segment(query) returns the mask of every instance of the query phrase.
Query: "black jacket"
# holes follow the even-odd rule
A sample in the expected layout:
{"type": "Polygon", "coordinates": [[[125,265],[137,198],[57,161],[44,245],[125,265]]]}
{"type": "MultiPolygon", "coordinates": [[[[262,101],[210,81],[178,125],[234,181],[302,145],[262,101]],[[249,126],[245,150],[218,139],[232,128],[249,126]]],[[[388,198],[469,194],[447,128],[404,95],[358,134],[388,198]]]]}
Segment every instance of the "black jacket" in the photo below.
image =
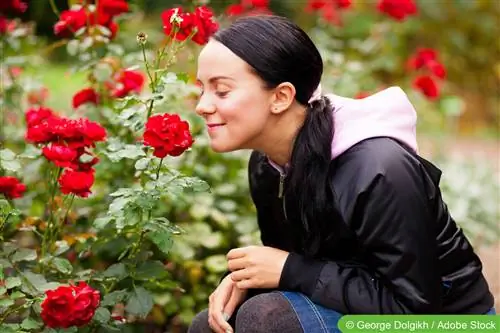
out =
{"type": "Polygon", "coordinates": [[[494,301],[482,272],[482,264],[466,237],[454,221],[441,197],[439,186],[441,171],[432,164],[393,139],[380,137],[365,140],[353,146],[331,162],[329,183],[344,221],[328,221],[332,228],[324,231],[326,240],[319,255],[314,258],[307,257],[297,243],[300,223],[292,220],[295,216],[293,198],[278,196],[280,174],[269,162],[266,156],[256,151],[252,153],[249,164],[249,179],[252,198],[256,206],[262,244],[291,252],[285,264],[278,289],[301,292],[317,303],[345,314],[374,313],[396,314],[407,313],[459,313],[482,314],[490,310],[494,301]],[[335,241],[328,241],[328,234],[333,234],[335,241]]]}

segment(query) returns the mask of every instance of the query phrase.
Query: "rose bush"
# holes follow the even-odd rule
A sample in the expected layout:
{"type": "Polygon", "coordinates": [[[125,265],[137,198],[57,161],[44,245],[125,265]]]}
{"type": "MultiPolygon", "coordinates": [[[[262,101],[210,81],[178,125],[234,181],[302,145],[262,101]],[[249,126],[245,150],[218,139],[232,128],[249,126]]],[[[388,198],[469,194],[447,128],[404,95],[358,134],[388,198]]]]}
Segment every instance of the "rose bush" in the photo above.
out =
{"type": "MultiPolygon", "coordinates": [[[[128,64],[120,60],[110,42],[117,36],[120,16],[129,12],[128,3],[122,0],[81,1],[59,14],[59,20],[54,26],[55,36],[67,38],[67,50],[76,60],[76,70],[87,71],[88,85],[72,95],[71,105],[76,112],[55,110],[45,105],[46,98],[29,96],[20,81],[22,74],[10,76],[11,83],[2,93],[2,109],[0,160],[0,225],[2,244],[0,256],[0,332],[48,332],[71,329],[83,332],[114,331],[125,325],[132,325],[148,315],[154,307],[153,292],[174,292],[178,287],[165,265],[173,243],[172,237],[182,231],[166,218],[165,204],[175,206],[175,200],[180,194],[208,191],[208,185],[201,179],[183,174],[171,160],[187,152],[194,143],[189,123],[167,106],[173,99],[168,92],[176,87],[185,87],[187,95],[196,93],[196,89],[187,85],[181,75],[171,71],[175,58],[190,41],[202,45],[218,26],[209,7],[196,7],[191,13],[176,9],[165,12],[158,21],[161,30],[167,21],[170,25],[161,46],[153,53],[144,33],[138,34],[137,54],[141,55],[128,64]],[[178,32],[187,34],[178,39],[178,32]]],[[[8,63],[16,56],[11,41],[2,40],[2,49],[8,51],[7,68],[1,68],[14,75],[13,67],[8,63]]],[[[12,2],[7,10],[25,8],[18,2],[12,2]]]]}

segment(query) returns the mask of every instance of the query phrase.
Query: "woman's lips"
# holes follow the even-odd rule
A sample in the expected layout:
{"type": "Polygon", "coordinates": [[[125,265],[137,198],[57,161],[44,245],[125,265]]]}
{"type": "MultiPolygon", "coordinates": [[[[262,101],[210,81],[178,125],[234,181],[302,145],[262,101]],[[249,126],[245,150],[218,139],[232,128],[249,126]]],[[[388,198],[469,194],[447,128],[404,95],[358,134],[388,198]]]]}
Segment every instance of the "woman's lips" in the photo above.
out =
{"type": "Polygon", "coordinates": [[[207,126],[209,130],[213,130],[220,127],[226,125],[224,124],[207,124],[207,126]]]}

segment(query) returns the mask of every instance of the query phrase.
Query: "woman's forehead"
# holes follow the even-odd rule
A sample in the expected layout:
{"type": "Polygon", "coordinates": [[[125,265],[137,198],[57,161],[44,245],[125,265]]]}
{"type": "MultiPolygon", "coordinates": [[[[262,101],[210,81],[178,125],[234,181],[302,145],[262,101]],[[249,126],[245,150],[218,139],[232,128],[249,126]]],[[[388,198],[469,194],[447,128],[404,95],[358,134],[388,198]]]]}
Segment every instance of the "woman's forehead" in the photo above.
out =
{"type": "Polygon", "coordinates": [[[240,58],[224,45],[216,41],[210,41],[202,50],[198,58],[198,67],[197,78],[203,81],[208,80],[212,77],[225,77],[235,79],[246,73],[249,73],[248,65],[240,58]]]}

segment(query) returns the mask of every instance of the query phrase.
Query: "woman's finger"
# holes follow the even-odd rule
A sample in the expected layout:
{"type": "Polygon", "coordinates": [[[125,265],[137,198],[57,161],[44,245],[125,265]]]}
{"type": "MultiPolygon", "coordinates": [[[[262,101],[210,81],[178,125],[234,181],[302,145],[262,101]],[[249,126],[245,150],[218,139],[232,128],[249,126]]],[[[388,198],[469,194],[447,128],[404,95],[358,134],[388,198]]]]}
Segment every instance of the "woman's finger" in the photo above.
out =
{"type": "Polygon", "coordinates": [[[243,279],[237,282],[236,283],[236,287],[240,289],[244,289],[259,288],[258,284],[256,283],[258,282],[253,279],[243,279]]]}
{"type": "Polygon", "coordinates": [[[254,274],[252,273],[250,269],[241,269],[231,273],[232,280],[236,282],[243,280],[246,280],[252,278],[254,274]]]}
{"type": "Polygon", "coordinates": [[[233,272],[237,270],[243,269],[247,267],[247,262],[244,256],[241,258],[233,259],[229,259],[227,263],[228,267],[229,270],[233,272]]]}

